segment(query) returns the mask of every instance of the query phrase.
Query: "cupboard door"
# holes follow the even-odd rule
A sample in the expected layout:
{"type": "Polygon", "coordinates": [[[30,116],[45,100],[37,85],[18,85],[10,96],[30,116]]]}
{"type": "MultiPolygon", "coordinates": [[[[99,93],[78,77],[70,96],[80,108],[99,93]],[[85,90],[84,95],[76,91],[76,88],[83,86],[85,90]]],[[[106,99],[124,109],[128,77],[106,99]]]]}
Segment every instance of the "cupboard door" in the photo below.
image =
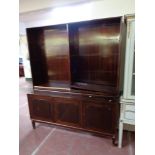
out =
{"type": "Polygon", "coordinates": [[[80,126],[81,124],[81,104],[80,102],[73,99],[61,98],[58,99],[54,101],[56,101],[55,104],[55,108],[56,122],[59,123],[74,126],[80,126]]]}
{"type": "Polygon", "coordinates": [[[92,130],[99,131],[103,132],[112,133],[113,126],[112,123],[112,105],[108,103],[107,104],[105,103],[100,103],[93,101],[95,102],[90,102],[88,103],[87,101],[84,105],[84,124],[85,128],[91,129],[92,130]]]}
{"type": "Polygon", "coordinates": [[[30,117],[33,119],[37,119],[45,121],[52,121],[53,119],[53,104],[51,104],[51,98],[47,96],[44,96],[28,94],[29,107],[30,111],[30,117]]]}

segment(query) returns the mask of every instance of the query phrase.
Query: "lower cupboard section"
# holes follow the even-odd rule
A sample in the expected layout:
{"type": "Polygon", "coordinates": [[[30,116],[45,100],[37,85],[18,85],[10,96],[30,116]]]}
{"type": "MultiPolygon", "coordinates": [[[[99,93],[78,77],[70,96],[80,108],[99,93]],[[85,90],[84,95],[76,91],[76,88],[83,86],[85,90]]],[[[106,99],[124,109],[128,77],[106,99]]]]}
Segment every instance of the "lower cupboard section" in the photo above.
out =
{"type": "Polygon", "coordinates": [[[95,100],[87,99],[89,100],[79,98],[67,97],[62,96],[64,97],[45,96],[33,94],[28,94],[28,101],[29,105],[30,117],[33,121],[33,124],[35,120],[37,121],[59,125],[69,127],[76,129],[82,129],[85,131],[91,131],[94,133],[102,134],[107,135],[111,135],[115,134],[116,126],[117,128],[118,114],[118,103],[104,100],[95,100]]]}

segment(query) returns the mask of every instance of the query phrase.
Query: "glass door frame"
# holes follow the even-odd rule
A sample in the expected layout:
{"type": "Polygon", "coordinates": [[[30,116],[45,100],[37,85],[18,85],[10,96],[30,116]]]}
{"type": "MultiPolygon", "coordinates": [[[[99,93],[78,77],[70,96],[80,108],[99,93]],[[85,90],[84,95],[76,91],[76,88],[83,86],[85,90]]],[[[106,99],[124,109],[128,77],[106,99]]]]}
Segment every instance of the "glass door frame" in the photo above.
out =
{"type": "Polygon", "coordinates": [[[125,72],[124,85],[124,89],[123,98],[128,99],[135,99],[135,95],[132,95],[132,83],[133,79],[132,81],[133,73],[133,67],[136,67],[132,65],[134,64],[134,62],[135,40],[135,22],[134,18],[130,18],[128,19],[127,17],[127,33],[126,44],[126,48],[125,65],[125,72]]]}

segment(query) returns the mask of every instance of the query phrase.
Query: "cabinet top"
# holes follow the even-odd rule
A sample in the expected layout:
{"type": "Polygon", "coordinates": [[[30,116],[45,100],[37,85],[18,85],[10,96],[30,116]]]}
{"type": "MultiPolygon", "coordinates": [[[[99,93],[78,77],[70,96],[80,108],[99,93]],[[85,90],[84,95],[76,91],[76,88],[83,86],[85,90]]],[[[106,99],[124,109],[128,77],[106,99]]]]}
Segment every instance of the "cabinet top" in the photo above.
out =
{"type": "Polygon", "coordinates": [[[89,22],[93,23],[100,22],[98,23],[102,22],[106,22],[104,23],[109,22],[115,22],[113,21],[117,22],[121,22],[122,16],[117,16],[119,17],[112,17],[108,18],[110,17],[106,18],[93,19],[81,21],[72,22],[66,23],[57,24],[51,25],[42,26],[36,27],[25,28],[28,29],[26,30],[33,29],[48,28],[55,28],[56,27],[57,29],[57,26],[64,27],[62,26],[73,24],[73,25],[78,24],[82,24],[89,23],[89,22]]]}

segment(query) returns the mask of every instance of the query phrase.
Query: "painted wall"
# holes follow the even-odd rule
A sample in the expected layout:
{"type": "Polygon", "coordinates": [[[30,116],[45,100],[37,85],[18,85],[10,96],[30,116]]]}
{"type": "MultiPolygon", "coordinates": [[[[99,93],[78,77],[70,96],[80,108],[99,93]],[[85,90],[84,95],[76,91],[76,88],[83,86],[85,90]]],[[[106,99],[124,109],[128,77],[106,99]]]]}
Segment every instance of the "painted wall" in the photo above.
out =
{"type": "Polygon", "coordinates": [[[46,9],[38,11],[22,14],[20,16],[20,20],[24,23],[26,27],[32,27],[39,26],[56,24],[63,23],[78,21],[94,19],[111,17],[120,16],[122,16],[126,14],[131,14],[135,13],[135,1],[133,0],[100,0],[96,1],[92,1],[87,3],[83,3],[75,5],[71,5],[70,7],[64,6],[66,7],[62,7],[50,9],[46,9]]]}
{"type": "Polygon", "coordinates": [[[26,27],[24,23],[23,22],[19,22],[19,34],[22,35],[26,34],[26,27]]]}
{"type": "Polygon", "coordinates": [[[79,3],[91,1],[95,1],[93,0],[19,0],[19,12],[22,13],[32,11],[46,8],[55,7],[61,6],[64,5],[79,3]]]}
{"type": "Polygon", "coordinates": [[[28,50],[27,39],[25,33],[24,35],[20,35],[20,49],[19,47],[20,51],[20,55],[19,55],[23,60],[24,71],[24,75],[26,79],[30,79],[32,77],[31,72],[30,63],[28,50]]]}

